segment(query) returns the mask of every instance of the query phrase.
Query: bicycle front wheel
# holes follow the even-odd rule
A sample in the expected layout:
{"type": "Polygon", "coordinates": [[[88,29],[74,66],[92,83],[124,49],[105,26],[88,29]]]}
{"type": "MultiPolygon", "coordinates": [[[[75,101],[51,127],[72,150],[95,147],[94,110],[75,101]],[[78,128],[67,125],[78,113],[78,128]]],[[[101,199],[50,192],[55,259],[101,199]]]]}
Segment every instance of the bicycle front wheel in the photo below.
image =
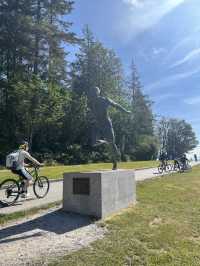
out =
{"type": "Polygon", "coordinates": [[[180,171],[180,166],[176,164],[174,166],[174,171],[177,171],[175,172],[180,171]]]}
{"type": "Polygon", "coordinates": [[[48,178],[44,176],[39,176],[39,178],[38,176],[34,182],[33,187],[34,194],[35,194],[37,198],[44,198],[47,194],[49,190],[49,186],[50,186],[48,178]]]}
{"type": "Polygon", "coordinates": [[[20,192],[20,188],[18,182],[16,180],[12,179],[6,179],[8,180],[4,180],[0,185],[0,204],[4,206],[10,206],[14,204],[17,200],[19,196],[20,192]]]}

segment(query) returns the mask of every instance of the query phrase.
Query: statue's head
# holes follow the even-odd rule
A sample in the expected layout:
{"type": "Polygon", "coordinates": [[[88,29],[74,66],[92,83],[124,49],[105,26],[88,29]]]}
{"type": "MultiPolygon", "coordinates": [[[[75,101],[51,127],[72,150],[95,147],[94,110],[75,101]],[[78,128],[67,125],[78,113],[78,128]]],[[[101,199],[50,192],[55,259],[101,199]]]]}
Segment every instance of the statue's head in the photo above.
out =
{"type": "Polygon", "coordinates": [[[96,95],[100,95],[101,92],[99,88],[100,87],[96,87],[94,88],[96,95]]]}
{"type": "Polygon", "coordinates": [[[90,90],[90,94],[94,97],[98,97],[99,96],[101,92],[99,88],[100,87],[94,87],[90,90]]]}

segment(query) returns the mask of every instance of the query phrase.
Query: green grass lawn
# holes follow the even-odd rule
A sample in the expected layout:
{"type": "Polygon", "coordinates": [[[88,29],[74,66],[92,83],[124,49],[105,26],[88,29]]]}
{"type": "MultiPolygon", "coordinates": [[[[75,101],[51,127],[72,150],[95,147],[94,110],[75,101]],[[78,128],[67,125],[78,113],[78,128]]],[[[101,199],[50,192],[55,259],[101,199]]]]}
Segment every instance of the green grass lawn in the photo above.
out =
{"type": "MultiPolygon", "coordinates": [[[[62,178],[64,172],[68,172],[83,171],[83,172],[88,171],[111,169],[112,169],[112,164],[110,163],[100,163],[96,164],[88,164],[82,165],[64,166],[60,166],[44,167],[40,169],[40,174],[48,177],[52,179],[56,178],[54,179],[62,178]]],[[[133,162],[119,163],[118,168],[129,169],[141,168],[146,167],[154,167],[158,165],[158,161],[140,161],[136,162],[133,162]]],[[[10,177],[14,177],[16,176],[11,173],[11,171],[5,170],[1,170],[0,173],[0,181],[10,177]]]]}
{"type": "Polygon", "coordinates": [[[192,172],[180,174],[173,174],[157,179],[144,181],[137,184],[137,204],[110,218],[104,221],[100,221],[100,225],[108,227],[108,233],[105,238],[94,243],[89,247],[65,256],[64,258],[50,265],[62,266],[67,265],[91,266],[98,265],[112,266],[122,265],[151,266],[155,265],[166,266],[195,266],[200,265],[200,166],[194,168],[192,172]]]}

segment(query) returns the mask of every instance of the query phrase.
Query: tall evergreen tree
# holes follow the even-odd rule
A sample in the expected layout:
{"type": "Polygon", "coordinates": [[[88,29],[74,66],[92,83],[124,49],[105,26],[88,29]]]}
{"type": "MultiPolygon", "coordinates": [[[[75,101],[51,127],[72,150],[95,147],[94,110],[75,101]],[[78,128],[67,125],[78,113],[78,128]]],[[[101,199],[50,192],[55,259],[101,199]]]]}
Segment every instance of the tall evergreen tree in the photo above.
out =
{"type": "Polygon", "coordinates": [[[0,72],[0,77],[9,80],[14,76],[22,79],[26,73],[30,78],[30,74],[38,75],[43,79],[47,80],[48,79],[54,80],[58,83],[63,82],[66,78],[66,53],[64,48],[64,44],[74,43],[78,41],[75,35],[68,30],[72,24],[66,21],[65,16],[71,12],[73,3],[72,1],[62,0],[58,1],[54,0],[0,0],[0,59],[1,63],[0,72]]]}
{"type": "Polygon", "coordinates": [[[132,62],[131,67],[131,76],[129,82],[128,81],[129,87],[129,99],[131,99],[130,103],[132,111],[132,117],[130,123],[129,121],[128,136],[126,141],[127,153],[132,154],[132,158],[141,159],[141,158],[146,159],[151,159],[156,152],[156,144],[154,136],[153,121],[153,115],[151,106],[151,102],[147,96],[143,94],[140,79],[134,62],[132,62]]]}
{"type": "Polygon", "coordinates": [[[51,112],[46,112],[50,102],[55,100],[55,95],[62,94],[62,87],[66,84],[67,78],[67,64],[65,48],[64,46],[78,41],[76,37],[70,30],[71,24],[66,21],[66,16],[72,11],[73,2],[65,0],[0,0],[0,96],[0,120],[1,124],[0,143],[4,147],[3,151],[7,150],[15,145],[19,137],[22,136],[32,139],[37,118],[33,114],[37,108],[38,104],[43,104],[40,107],[39,116],[43,111],[43,118],[46,114],[46,120],[51,119],[51,112]],[[28,124],[29,130],[21,124],[23,118],[28,124]],[[34,126],[30,126],[30,120],[34,126]],[[38,88],[39,90],[39,99],[38,96],[38,88]],[[25,119],[25,113],[27,118],[25,119]]]}
{"type": "Polygon", "coordinates": [[[123,75],[121,62],[114,52],[113,50],[108,49],[104,47],[102,43],[95,39],[92,33],[86,25],[83,31],[83,38],[80,46],[80,50],[77,54],[77,57],[75,61],[72,65],[72,87],[76,93],[86,95],[88,100],[89,113],[88,114],[88,122],[89,126],[86,130],[88,131],[87,135],[91,135],[92,125],[92,120],[90,119],[90,115],[92,112],[92,99],[90,91],[96,86],[100,88],[102,95],[113,98],[119,102],[121,99],[122,95],[123,75]]]}
{"type": "Polygon", "coordinates": [[[96,86],[100,88],[103,94],[107,95],[118,96],[121,94],[123,75],[121,62],[114,52],[113,50],[108,49],[104,47],[102,43],[96,40],[87,25],[83,31],[83,39],[80,46],[80,52],[78,52],[76,61],[72,65],[72,69],[73,85],[76,90],[82,93],[86,93],[88,95],[89,90],[96,86]]]}

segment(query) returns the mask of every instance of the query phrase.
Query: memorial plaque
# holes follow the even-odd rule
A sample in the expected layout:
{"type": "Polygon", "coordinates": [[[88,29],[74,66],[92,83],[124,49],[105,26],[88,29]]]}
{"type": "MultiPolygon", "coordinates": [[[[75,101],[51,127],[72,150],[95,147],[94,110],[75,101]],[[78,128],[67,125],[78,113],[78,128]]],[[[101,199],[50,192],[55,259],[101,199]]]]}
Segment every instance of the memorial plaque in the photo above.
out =
{"type": "Polygon", "coordinates": [[[89,195],[90,193],[90,182],[89,178],[73,178],[73,194],[85,195],[89,195]]]}

